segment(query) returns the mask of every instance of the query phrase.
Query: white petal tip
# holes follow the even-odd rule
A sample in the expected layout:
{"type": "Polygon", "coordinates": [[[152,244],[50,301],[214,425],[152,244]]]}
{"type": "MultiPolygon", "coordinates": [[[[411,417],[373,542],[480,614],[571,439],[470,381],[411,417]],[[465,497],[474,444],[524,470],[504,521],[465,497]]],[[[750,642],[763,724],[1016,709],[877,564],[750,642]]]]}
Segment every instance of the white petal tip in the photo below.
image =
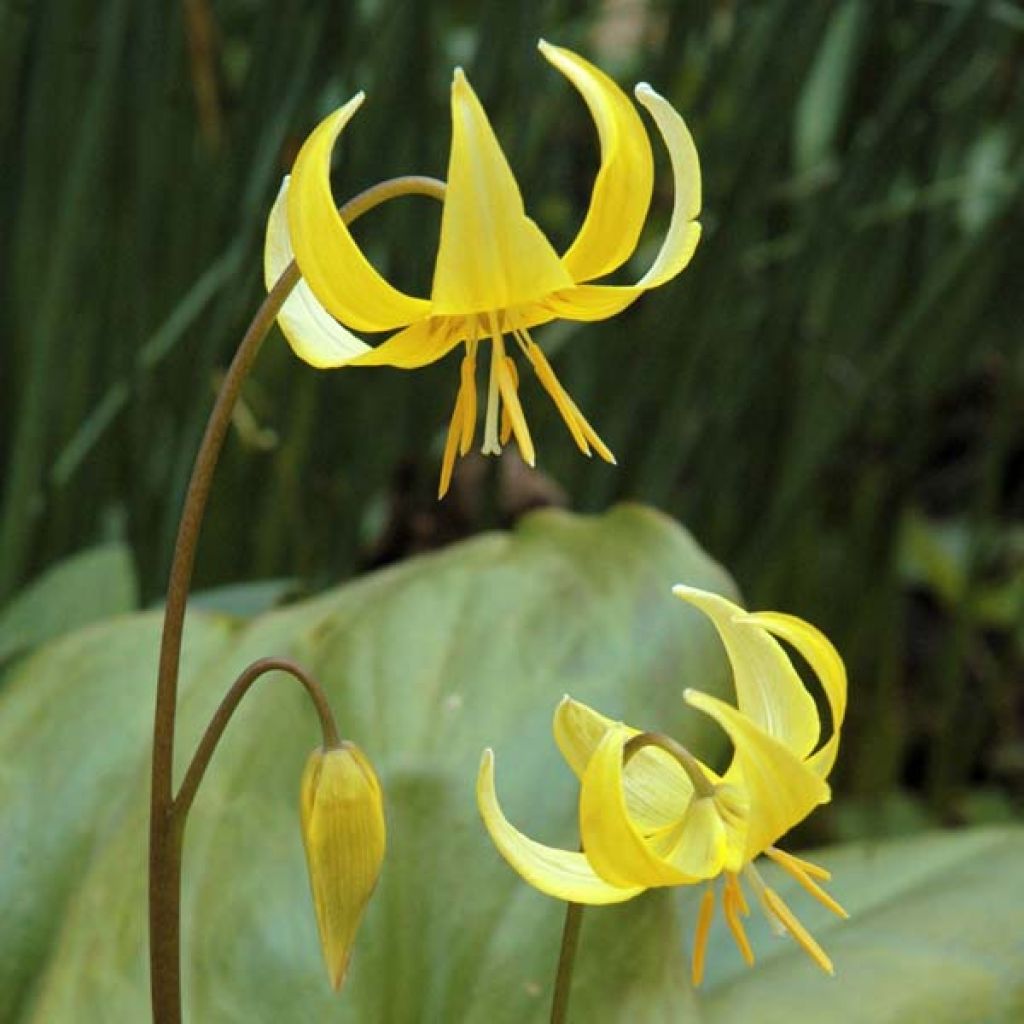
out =
{"type": "Polygon", "coordinates": [[[646,82],[639,82],[634,89],[634,94],[638,100],[645,98],[657,97],[660,95],[646,82]]]}
{"type": "Polygon", "coordinates": [[[494,752],[492,748],[485,748],[481,756],[481,767],[489,767],[493,765],[494,761],[494,752]]]}

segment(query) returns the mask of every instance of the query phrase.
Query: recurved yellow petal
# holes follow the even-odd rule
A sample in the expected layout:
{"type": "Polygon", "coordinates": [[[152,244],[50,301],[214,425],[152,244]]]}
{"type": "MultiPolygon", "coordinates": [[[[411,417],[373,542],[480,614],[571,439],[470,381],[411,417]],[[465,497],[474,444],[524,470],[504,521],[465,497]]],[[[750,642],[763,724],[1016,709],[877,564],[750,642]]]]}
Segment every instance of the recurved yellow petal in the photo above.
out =
{"type": "MultiPolygon", "coordinates": [[[[318,368],[335,368],[346,364],[353,358],[368,350],[369,346],[337,322],[322,306],[304,280],[300,279],[285,302],[278,316],[278,324],[295,353],[306,362],[318,368]]],[[[289,233],[286,206],[290,178],[285,177],[268,219],[264,255],[264,277],[268,292],[294,259],[289,233]]]]}
{"type": "Polygon", "coordinates": [[[368,331],[382,331],[404,326],[430,313],[429,300],[410,296],[396,289],[381,276],[360,251],[339,213],[330,186],[330,162],[335,142],[364,99],[363,93],[358,93],[353,99],[322,121],[306,140],[293,166],[287,206],[290,236],[300,270],[313,292],[329,313],[352,328],[368,331]]]}
{"type": "Polygon", "coordinates": [[[728,841],[725,827],[713,797],[695,797],[694,797],[677,831],[678,835],[671,849],[665,853],[666,859],[685,876],[691,879],[707,879],[718,875],[725,866],[728,841]]]}
{"type": "Polygon", "coordinates": [[[561,260],[575,282],[584,282],[609,273],[623,264],[634,251],[647,215],[653,186],[653,157],[645,128],[631,101],[610,77],[571,51],[551,45],[541,40],[539,50],[551,64],[570,80],[583,97],[595,122],[600,145],[601,161],[587,214],[577,236],[561,260]]]}
{"type": "Polygon", "coordinates": [[[651,114],[669,152],[674,184],[674,202],[669,228],[655,261],[642,278],[634,286],[580,285],[551,296],[546,305],[563,318],[581,321],[599,320],[615,315],[647,290],[660,286],[680,273],[689,263],[699,241],[701,229],[695,218],[699,215],[701,203],[701,184],[699,162],[695,146],[683,119],[665,99],[644,83],[636,87],[636,98],[651,114]]]}
{"type": "MultiPolygon", "coordinates": [[[[686,810],[693,790],[689,777],[676,761],[666,751],[653,747],[645,747],[631,758],[623,773],[626,803],[630,818],[645,836],[679,822],[686,810]]],[[[566,696],[556,710],[553,723],[555,742],[576,776],[582,781],[592,756],[609,730],[620,725],[587,706],[566,696]]],[[[639,733],[635,728],[623,727],[628,731],[627,739],[639,733]]]]}
{"type": "Polygon", "coordinates": [[[385,852],[385,825],[380,787],[370,762],[355,745],[347,742],[337,749],[313,751],[307,763],[300,789],[301,827],[321,943],[332,987],[339,989],[344,980],[358,927],[377,882],[385,852]]]}
{"type": "Polygon", "coordinates": [[[847,675],[843,661],[837,650],[822,632],[802,619],[788,614],[773,612],[760,612],[749,615],[746,620],[765,629],[791,644],[804,658],[820,680],[830,707],[832,719],[832,730],[829,740],[806,761],[807,765],[825,779],[830,772],[837,756],[841,729],[845,716],[847,697],[847,675]]]}
{"type": "Polygon", "coordinates": [[[745,858],[749,816],[749,796],[745,789],[730,785],[718,784],[712,797],[695,797],[677,828],[672,830],[672,842],[665,855],[678,869],[691,876],[703,878],[713,877],[723,870],[735,872],[741,870],[745,858]]]}
{"type": "Polygon", "coordinates": [[[644,289],[637,286],[617,286],[594,284],[584,284],[553,293],[545,299],[544,306],[559,318],[583,322],[592,322],[611,318],[626,309],[644,293],[644,289]]]}
{"type": "Polygon", "coordinates": [[[638,102],[648,110],[659,129],[669,154],[672,168],[674,192],[674,204],[668,231],[654,263],[637,285],[642,288],[658,287],[681,272],[690,261],[700,237],[700,225],[695,221],[701,210],[701,180],[698,154],[690,133],[683,119],[672,105],[646,83],[636,86],[635,94],[638,102]]]}
{"type": "Polygon", "coordinates": [[[599,875],[611,884],[622,886],[639,885],[647,887],[690,883],[698,879],[683,872],[659,855],[630,817],[625,797],[623,774],[623,750],[630,737],[630,729],[617,724],[606,732],[590,760],[582,781],[580,799],[580,828],[583,848],[588,860],[599,875]]]}
{"type": "Polygon", "coordinates": [[[453,131],[439,247],[432,290],[433,307],[436,314],[479,314],[508,309],[531,302],[574,282],[538,226],[526,215],[520,191],[483,108],[460,68],[456,70],[451,95],[453,131]]]}
{"type": "Polygon", "coordinates": [[[415,369],[436,361],[444,356],[465,338],[460,332],[461,322],[458,318],[428,318],[412,324],[393,335],[385,341],[351,360],[351,365],[362,366],[391,366],[402,369],[415,369]]]}
{"type": "Polygon", "coordinates": [[[480,812],[492,840],[503,858],[528,884],[552,897],[570,902],[593,905],[603,905],[626,901],[642,891],[642,887],[632,886],[623,887],[611,885],[597,875],[583,854],[548,847],[527,837],[509,823],[498,804],[494,783],[494,759],[492,750],[484,750],[477,781],[477,801],[480,812]]]}
{"type": "Polygon", "coordinates": [[[711,619],[724,645],[732,668],[739,710],[769,735],[785,745],[797,758],[805,758],[810,752],[820,736],[820,722],[814,702],[785,652],[765,628],[751,623],[746,611],[719,595],[678,584],[673,590],[677,596],[698,608],[711,619]]]}
{"type": "Polygon", "coordinates": [[[830,788],[819,776],[808,768],[790,749],[758,727],[752,720],[728,704],[709,695],[687,689],[684,695],[687,702],[716,720],[729,736],[735,748],[735,762],[739,767],[742,784],[749,797],[749,814],[746,839],[745,861],[751,860],[807,816],[817,805],[830,800],[830,788]]]}

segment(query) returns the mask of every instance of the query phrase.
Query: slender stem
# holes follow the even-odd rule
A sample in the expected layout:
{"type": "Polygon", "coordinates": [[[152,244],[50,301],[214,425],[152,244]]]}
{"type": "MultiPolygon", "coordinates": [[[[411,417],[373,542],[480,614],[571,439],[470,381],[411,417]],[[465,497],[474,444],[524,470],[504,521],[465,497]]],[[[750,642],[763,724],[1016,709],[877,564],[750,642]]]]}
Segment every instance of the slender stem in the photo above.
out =
{"type": "MultiPolygon", "coordinates": [[[[182,841],[187,804],[176,805],[173,793],[173,761],[179,668],[186,605],[199,534],[215,470],[239,392],[280,309],[301,276],[294,263],[286,269],[262,303],[241,342],[222,383],[196,457],[185,498],[171,564],[158,668],[151,780],[149,891],[149,917],[152,1008],[155,1024],[181,1024],[180,967],[180,893],[182,841]]],[[[347,223],[380,203],[402,195],[421,194],[443,199],[445,184],[425,177],[395,178],[369,188],[346,204],[339,213],[347,223]]]]}
{"type": "MultiPolygon", "coordinates": [[[[550,1019],[551,1024],[565,1024],[584,905],[568,902],[566,909],[550,1019]]],[[[714,795],[714,787],[700,763],[687,749],[670,737],[660,733],[645,732],[634,736],[624,745],[622,758],[624,767],[643,748],[653,746],[663,750],[673,756],[687,774],[698,797],[709,797],[714,795]]]]}
{"type": "Polygon", "coordinates": [[[159,660],[151,773],[149,905],[151,996],[155,1024],[181,1024],[180,969],[180,896],[183,819],[173,811],[173,760],[179,666],[186,603],[199,533],[217,461],[240,389],[279,310],[300,276],[292,263],[265,299],[245,334],[225,376],[200,445],[186,495],[171,565],[159,660]]]}
{"type": "Polygon", "coordinates": [[[551,1024],[564,1024],[567,1015],[575,958],[578,945],[584,907],[581,903],[567,903],[550,1017],[551,1024]]]}
{"type": "Polygon", "coordinates": [[[276,657],[258,659],[244,670],[228,691],[211,719],[203,736],[198,745],[173,803],[174,814],[184,820],[189,812],[199,787],[219,742],[233,714],[246,694],[257,680],[270,672],[279,671],[291,676],[303,686],[312,700],[320,720],[324,749],[334,749],[340,745],[340,738],[336,723],[325,693],[320,684],[297,664],[289,659],[276,657]]]}

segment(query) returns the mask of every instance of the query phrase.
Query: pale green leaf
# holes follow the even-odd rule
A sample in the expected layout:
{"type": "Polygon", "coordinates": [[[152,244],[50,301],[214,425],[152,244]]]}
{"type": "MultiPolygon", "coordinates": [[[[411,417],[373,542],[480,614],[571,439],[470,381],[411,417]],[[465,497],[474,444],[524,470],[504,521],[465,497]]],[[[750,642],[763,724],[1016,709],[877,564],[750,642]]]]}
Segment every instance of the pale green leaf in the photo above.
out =
{"type": "MultiPolygon", "coordinates": [[[[192,812],[186,842],[184,913],[186,1018],[200,1023],[267,1021],[520,1022],[546,1019],[564,906],[529,889],[498,857],[478,817],[473,790],[481,749],[497,748],[503,806],[519,827],[546,842],[575,847],[577,786],[550,733],[554,709],[565,692],[641,727],[663,729],[711,757],[722,754],[720,735],[680,700],[685,685],[726,693],[726,664],[709,624],[670,594],[679,581],[737,596],[727,576],[673,522],[640,507],[623,507],[595,520],[549,511],[529,516],[513,534],[492,534],[376,574],[316,598],[264,614],[235,630],[201,610],[189,616],[190,669],[182,683],[179,753],[183,759],[226,686],[249,661],[267,654],[292,655],[324,682],[344,733],[356,740],[376,765],[387,796],[388,852],[379,888],[368,909],[344,991],[332,994],[321,961],[298,827],[297,787],[306,756],[319,739],[315,716],[300,690],[283,677],[263,680],[231,724],[192,812]]],[[[16,851],[0,851],[0,903],[5,909],[5,957],[0,962],[0,1019],[41,1024],[147,1020],[148,1009],[144,929],[148,738],[158,623],[151,614],[97,628],[39,652],[0,698],[0,762],[3,766],[0,835],[17,835],[16,851]]],[[[662,893],[587,919],[574,1004],[580,1020],[667,1022],[690,1016],[691,998],[673,901],[662,893]]]]}
{"type": "Polygon", "coordinates": [[[138,605],[138,587],[131,552],[126,545],[115,543],[91,548],[60,562],[42,574],[0,611],[0,661],[81,626],[124,612],[136,609],[138,605]]]}
{"type": "Polygon", "coordinates": [[[853,844],[810,857],[834,873],[828,888],[852,915],[849,921],[839,921],[771,866],[764,873],[837,964],[835,979],[822,974],[790,940],[773,937],[755,906],[749,932],[759,963],[748,971],[720,921],[713,930],[709,952],[709,977],[701,1001],[708,1024],[755,1021],[759,1024],[786,1024],[807,1019],[810,1006],[817,1024],[1015,1024],[1024,1017],[1024,831],[1018,827],[932,834],[878,845],[853,844]]]}

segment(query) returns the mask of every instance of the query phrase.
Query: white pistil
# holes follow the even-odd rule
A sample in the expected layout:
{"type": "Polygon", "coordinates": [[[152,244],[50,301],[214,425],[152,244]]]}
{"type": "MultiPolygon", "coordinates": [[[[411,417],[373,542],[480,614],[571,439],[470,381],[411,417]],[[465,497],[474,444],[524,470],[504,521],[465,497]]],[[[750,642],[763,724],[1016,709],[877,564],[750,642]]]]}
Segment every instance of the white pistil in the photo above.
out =
{"type": "Polygon", "coordinates": [[[497,323],[497,319],[493,315],[488,319],[493,341],[490,368],[487,406],[486,410],[483,445],[481,450],[484,455],[500,455],[502,451],[499,438],[500,390],[500,370],[505,358],[503,339],[497,323]]]}
{"type": "Polygon", "coordinates": [[[777,936],[783,936],[786,931],[785,925],[778,917],[766,895],[768,888],[755,865],[751,862],[746,864],[743,870],[744,877],[749,881],[757,897],[763,911],[773,932],[777,936]]]}

